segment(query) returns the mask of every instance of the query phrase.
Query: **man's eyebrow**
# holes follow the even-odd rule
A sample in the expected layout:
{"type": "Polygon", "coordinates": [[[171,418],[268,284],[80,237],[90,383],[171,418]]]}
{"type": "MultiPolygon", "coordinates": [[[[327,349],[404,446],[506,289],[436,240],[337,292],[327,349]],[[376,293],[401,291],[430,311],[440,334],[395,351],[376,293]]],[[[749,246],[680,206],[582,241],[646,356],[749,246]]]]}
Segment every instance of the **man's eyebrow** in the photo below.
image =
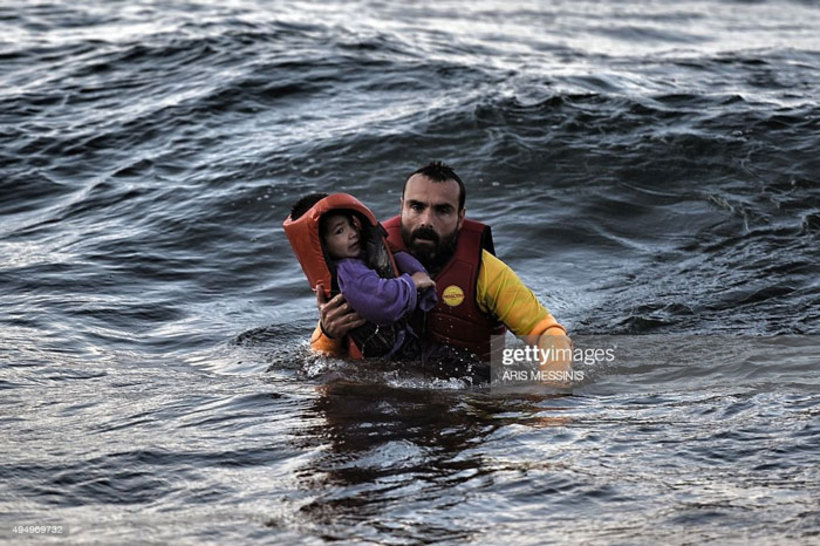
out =
{"type": "Polygon", "coordinates": [[[410,205],[418,205],[427,206],[427,203],[418,200],[412,199],[408,199],[410,205]]]}
{"type": "Polygon", "coordinates": [[[433,206],[438,210],[443,211],[453,209],[455,208],[449,203],[440,203],[433,206]]]}

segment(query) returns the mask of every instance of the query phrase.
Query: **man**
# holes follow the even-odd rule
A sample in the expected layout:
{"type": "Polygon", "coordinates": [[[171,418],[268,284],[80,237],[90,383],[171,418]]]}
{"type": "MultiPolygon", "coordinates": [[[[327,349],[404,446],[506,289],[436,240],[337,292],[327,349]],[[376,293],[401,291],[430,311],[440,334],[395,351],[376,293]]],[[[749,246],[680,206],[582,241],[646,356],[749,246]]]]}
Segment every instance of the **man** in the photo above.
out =
{"type": "MultiPolygon", "coordinates": [[[[490,358],[490,335],[504,335],[505,327],[517,335],[537,336],[539,346],[565,348],[570,345],[564,329],[509,267],[493,255],[492,237],[489,227],[465,218],[466,191],[463,182],[451,168],[435,161],[415,171],[405,182],[401,202],[401,214],[384,223],[389,241],[395,248],[408,251],[424,265],[436,283],[439,302],[427,315],[417,315],[412,322],[416,332],[425,342],[441,344],[469,351],[485,361],[490,358]]],[[[340,342],[350,330],[366,322],[353,311],[340,295],[325,302],[322,290],[317,290],[317,299],[321,315],[320,323],[310,340],[313,351],[334,356],[341,356],[344,345],[340,342]]],[[[568,370],[569,361],[546,363],[541,369],[568,370]]]]}

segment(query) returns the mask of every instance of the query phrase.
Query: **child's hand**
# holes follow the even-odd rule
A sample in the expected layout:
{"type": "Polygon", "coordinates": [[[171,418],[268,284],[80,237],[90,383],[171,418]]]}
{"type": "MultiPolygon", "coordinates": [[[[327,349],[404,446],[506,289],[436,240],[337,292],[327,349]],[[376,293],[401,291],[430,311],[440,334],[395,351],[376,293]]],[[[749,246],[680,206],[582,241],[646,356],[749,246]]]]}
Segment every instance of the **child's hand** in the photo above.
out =
{"type": "Polygon", "coordinates": [[[431,287],[435,287],[435,283],[426,272],[417,272],[412,275],[412,279],[417,290],[422,290],[431,287]]]}

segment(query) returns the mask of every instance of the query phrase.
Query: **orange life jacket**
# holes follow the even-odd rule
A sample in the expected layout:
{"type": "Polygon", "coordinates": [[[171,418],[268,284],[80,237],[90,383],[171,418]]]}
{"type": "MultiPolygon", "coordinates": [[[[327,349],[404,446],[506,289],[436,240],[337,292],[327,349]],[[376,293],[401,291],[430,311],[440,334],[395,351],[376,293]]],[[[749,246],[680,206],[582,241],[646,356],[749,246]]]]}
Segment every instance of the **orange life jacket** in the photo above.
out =
{"type": "MultiPolygon", "coordinates": [[[[351,211],[358,220],[362,231],[362,239],[368,265],[384,278],[396,277],[398,272],[393,255],[388,245],[385,230],[378,222],[371,210],[350,194],[338,193],[323,198],[301,216],[294,221],[289,214],[283,224],[284,231],[312,289],[321,281],[328,300],[339,292],[335,271],[327,264],[331,263],[324,250],[320,230],[320,220],[323,215],[332,211],[351,211]]],[[[354,358],[362,358],[362,353],[354,340],[357,335],[349,335],[349,355],[354,358]]],[[[367,339],[373,333],[364,325],[361,338],[367,339]]]]}

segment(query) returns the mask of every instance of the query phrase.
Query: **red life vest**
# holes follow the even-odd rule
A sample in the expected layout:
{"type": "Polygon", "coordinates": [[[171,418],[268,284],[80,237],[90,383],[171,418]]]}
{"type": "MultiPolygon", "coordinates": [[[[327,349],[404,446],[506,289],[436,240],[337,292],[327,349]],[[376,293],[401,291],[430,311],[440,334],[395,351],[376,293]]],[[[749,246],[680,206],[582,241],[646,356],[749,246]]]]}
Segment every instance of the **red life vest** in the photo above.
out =
{"type": "MultiPolygon", "coordinates": [[[[370,261],[369,265],[375,269],[384,277],[396,277],[398,270],[388,244],[384,230],[378,222],[371,210],[351,195],[343,193],[336,193],[323,198],[296,220],[292,220],[290,214],[283,223],[284,231],[312,289],[321,281],[324,288],[325,296],[328,300],[339,292],[336,278],[328,265],[321,240],[320,220],[323,215],[331,211],[338,210],[351,211],[361,224],[363,234],[367,231],[372,235],[365,238],[367,246],[366,251],[370,261]]],[[[349,355],[354,358],[362,358],[362,353],[349,335],[349,355]]]]}
{"type": "MultiPolygon", "coordinates": [[[[426,329],[436,342],[468,350],[483,360],[488,362],[491,353],[490,336],[504,334],[507,330],[502,323],[482,312],[476,302],[478,276],[482,259],[482,251],[486,250],[494,254],[491,228],[479,222],[465,219],[457,236],[456,249],[452,258],[434,277],[438,299],[437,305],[427,313],[426,329]]],[[[388,241],[394,250],[407,251],[401,235],[401,216],[395,216],[382,224],[388,232],[388,241]]],[[[419,332],[420,336],[424,337],[424,332],[419,332]]]]}

